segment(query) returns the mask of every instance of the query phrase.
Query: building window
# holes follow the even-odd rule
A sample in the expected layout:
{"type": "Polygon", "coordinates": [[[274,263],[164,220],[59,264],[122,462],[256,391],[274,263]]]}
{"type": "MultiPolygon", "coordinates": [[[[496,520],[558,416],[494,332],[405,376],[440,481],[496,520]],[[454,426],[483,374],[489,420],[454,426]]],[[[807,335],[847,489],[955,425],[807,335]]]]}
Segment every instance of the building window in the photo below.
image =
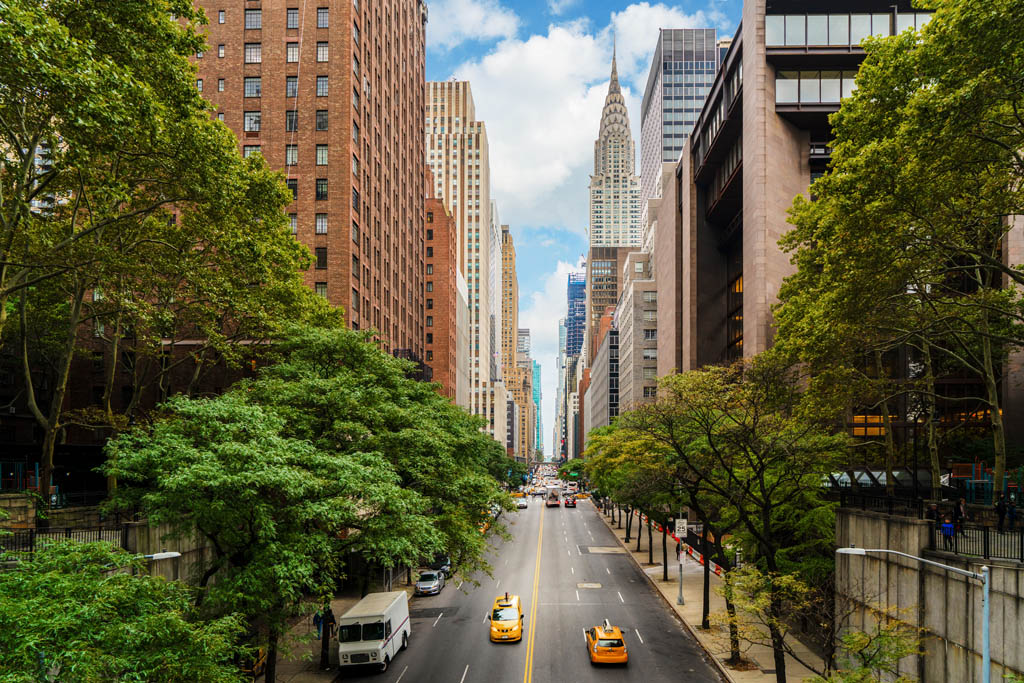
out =
{"type": "Polygon", "coordinates": [[[354,212],[359,213],[360,211],[360,196],[358,191],[355,187],[352,190],[352,208],[354,212]]]}
{"type": "Polygon", "coordinates": [[[292,235],[297,234],[297,213],[289,213],[289,223],[292,235]]]}
{"type": "Polygon", "coordinates": [[[260,145],[243,145],[243,157],[247,158],[255,153],[260,152],[260,145]]]}
{"type": "Polygon", "coordinates": [[[297,76],[286,76],[286,98],[293,98],[297,97],[298,84],[298,80],[297,76]]]}
{"type": "Polygon", "coordinates": [[[328,110],[316,110],[316,131],[324,131],[328,130],[328,110]]]}
{"type": "Polygon", "coordinates": [[[286,63],[297,63],[299,60],[299,47],[298,43],[286,43],[286,63]]]}
{"type": "Polygon", "coordinates": [[[657,318],[656,311],[644,311],[643,318],[644,322],[656,322],[657,318]]]}
{"type": "Polygon", "coordinates": [[[358,111],[360,106],[360,98],[359,93],[357,89],[353,89],[352,103],[354,108],[358,111]]]}
{"type": "Polygon", "coordinates": [[[354,78],[354,82],[360,82],[360,67],[358,59],[354,56],[352,62],[352,67],[354,78]]]}
{"type": "Polygon", "coordinates": [[[353,177],[358,177],[359,173],[360,166],[359,161],[357,157],[353,156],[352,159],[352,169],[353,177]]]}
{"type": "Polygon", "coordinates": [[[426,255],[429,259],[433,257],[433,247],[428,246],[426,249],[426,255]]]}
{"type": "Polygon", "coordinates": [[[317,28],[329,28],[329,12],[328,8],[317,8],[317,28]]]}
{"type": "Polygon", "coordinates": [[[219,112],[217,115],[218,121],[224,122],[224,114],[223,112],[219,112]]]}
{"type": "Polygon", "coordinates": [[[291,190],[293,200],[297,200],[298,192],[298,183],[297,179],[287,179],[286,182],[288,189],[291,190]]]}
{"type": "Polygon", "coordinates": [[[328,145],[324,144],[316,144],[316,165],[324,166],[328,164],[328,145]]]}
{"type": "MultiPolygon", "coordinates": [[[[433,234],[433,229],[429,229],[425,232],[427,233],[426,238],[428,241],[432,241],[434,239],[433,234]]],[[[432,221],[432,212],[428,212],[428,223],[432,221]]]]}
{"type": "Polygon", "coordinates": [[[244,63],[261,63],[262,59],[262,48],[261,43],[246,43],[244,47],[244,63]]]}
{"type": "Polygon", "coordinates": [[[244,97],[261,97],[261,77],[244,77],[244,97]]]}
{"type": "Polygon", "coordinates": [[[426,343],[428,344],[432,344],[433,342],[433,333],[427,333],[426,336],[426,343]]]}
{"type": "Polygon", "coordinates": [[[226,15],[225,10],[219,10],[218,13],[218,23],[220,24],[224,24],[226,20],[226,15]]]}
{"type": "Polygon", "coordinates": [[[297,145],[292,144],[288,144],[286,147],[286,154],[285,163],[289,166],[297,164],[297,145]]]}
{"type": "Polygon", "coordinates": [[[430,275],[433,274],[433,264],[426,264],[426,274],[430,275]]]}
{"type": "Polygon", "coordinates": [[[359,304],[360,300],[358,292],[354,287],[352,290],[352,303],[351,307],[354,312],[359,312],[359,304]]]}
{"type": "Polygon", "coordinates": [[[320,97],[324,97],[328,96],[328,76],[317,76],[316,83],[316,96],[320,97]]]}
{"type": "Polygon", "coordinates": [[[244,13],[245,21],[245,29],[250,30],[261,29],[262,25],[262,14],[261,9],[246,9],[244,13]]]}
{"type": "Polygon", "coordinates": [[[644,380],[657,380],[656,372],[657,374],[656,368],[643,368],[642,374],[644,380]]]}
{"type": "Polygon", "coordinates": [[[433,317],[431,316],[426,316],[426,326],[428,327],[432,327],[433,325],[433,317]]]}
{"type": "Polygon", "coordinates": [[[329,58],[329,44],[325,41],[319,41],[316,45],[316,62],[327,62],[329,58]]]}
{"type": "Polygon", "coordinates": [[[286,29],[297,29],[299,24],[299,12],[298,8],[286,8],[286,29]]]}
{"type": "Polygon", "coordinates": [[[426,353],[426,360],[429,361],[433,361],[433,351],[431,350],[427,350],[426,353]]]}
{"type": "Polygon", "coordinates": [[[327,297],[327,282],[316,282],[314,288],[317,295],[321,296],[326,299],[327,297]]]}
{"type": "Polygon", "coordinates": [[[642,349],[642,360],[657,360],[657,349],[642,349]]]}
{"type": "Polygon", "coordinates": [[[656,303],[657,299],[657,291],[644,291],[643,294],[643,303],[656,303]]]}
{"type": "Polygon", "coordinates": [[[327,269],[327,247],[315,247],[315,269],[327,269]]]}
{"type": "Polygon", "coordinates": [[[643,389],[643,398],[656,398],[657,394],[657,387],[648,387],[644,386],[643,389]]]}
{"type": "Polygon", "coordinates": [[[197,91],[202,92],[203,90],[203,79],[197,79],[196,81],[196,85],[197,91]]]}
{"type": "Polygon", "coordinates": [[[285,123],[286,127],[286,132],[293,132],[297,131],[297,123],[298,119],[297,114],[297,110],[290,110],[285,112],[286,115],[286,119],[285,123]]]}
{"type": "Polygon", "coordinates": [[[244,113],[244,132],[259,132],[261,124],[261,112],[257,111],[248,111],[244,113]]]}
{"type": "Polygon", "coordinates": [[[643,329],[643,337],[644,341],[657,341],[657,329],[643,329]]]}
{"type": "Polygon", "coordinates": [[[352,36],[353,38],[353,43],[358,49],[360,38],[359,27],[355,24],[353,24],[352,36]]]}
{"type": "Polygon", "coordinates": [[[429,292],[433,292],[433,282],[429,280],[426,284],[426,291],[429,292]]]}
{"type": "Polygon", "coordinates": [[[218,92],[222,92],[224,91],[225,83],[225,79],[221,78],[219,79],[218,80],[218,92]]]}
{"type": "Polygon", "coordinates": [[[433,309],[433,299],[429,298],[426,301],[426,309],[431,310],[433,309]]]}
{"type": "Polygon", "coordinates": [[[357,144],[359,143],[359,126],[353,121],[352,133],[352,137],[353,141],[357,144]]]}
{"type": "Polygon", "coordinates": [[[426,215],[426,222],[428,223],[432,223],[434,219],[432,211],[428,211],[426,215]]]}
{"type": "Polygon", "coordinates": [[[224,58],[225,56],[225,46],[224,44],[220,44],[219,43],[217,53],[218,51],[218,58],[224,58]]]}
{"type": "Polygon", "coordinates": [[[317,178],[315,186],[315,200],[326,200],[328,196],[328,180],[325,178],[317,178]]]}
{"type": "Polygon", "coordinates": [[[324,213],[317,213],[315,216],[315,234],[327,234],[327,226],[328,214],[324,213]]]}
{"type": "Polygon", "coordinates": [[[352,257],[352,266],[351,270],[353,279],[358,280],[360,276],[360,265],[358,256],[354,255],[352,257]]]}

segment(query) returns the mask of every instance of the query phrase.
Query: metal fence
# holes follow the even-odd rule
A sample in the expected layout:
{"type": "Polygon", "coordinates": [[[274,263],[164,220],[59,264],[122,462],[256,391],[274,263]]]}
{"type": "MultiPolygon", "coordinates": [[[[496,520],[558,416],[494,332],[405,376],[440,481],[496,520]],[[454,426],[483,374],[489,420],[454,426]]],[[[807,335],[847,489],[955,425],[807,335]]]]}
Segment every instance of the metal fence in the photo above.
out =
{"type": "Polygon", "coordinates": [[[933,525],[931,529],[929,549],[950,552],[960,555],[990,559],[1004,559],[1024,562],[1024,527],[1009,528],[1001,532],[995,528],[984,526],[963,525],[951,535],[945,535],[940,525],[933,525]]]}
{"type": "Polygon", "coordinates": [[[127,550],[128,542],[128,524],[123,524],[117,527],[65,528],[44,528],[38,529],[16,530],[6,535],[0,535],[0,552],[19,554],[32,553],[41,544],[63,540],[81,543],[101,541],[106,541],[127,550]]]}

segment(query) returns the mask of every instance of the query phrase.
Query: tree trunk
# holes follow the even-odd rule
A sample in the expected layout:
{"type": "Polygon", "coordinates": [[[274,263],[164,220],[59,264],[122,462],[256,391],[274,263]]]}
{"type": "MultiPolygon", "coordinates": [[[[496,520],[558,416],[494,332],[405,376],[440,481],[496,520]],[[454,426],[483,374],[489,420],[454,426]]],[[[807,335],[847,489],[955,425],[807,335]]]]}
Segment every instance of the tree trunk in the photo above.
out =
{"type": "Polygon", "coordinates": [[[893,436],[888,396],[889,389],[888,382],[885,378],[881,350],[875,349],[875,362],[877,379],[882,385],[883,398],[881,403],[883,427],[885,439],[886,494],[890,496],[894,494],[895,481],[893,471],[895,456],[895,445],[893,436]]]}
{"type": "Polygon", "coordinates": [[[271,626],[269,630],[267,656],[264,678],[265,683],[276,683],[276,668],[278,637],[277,631],[275,626],[271,626]]]}
{"type": "Polygon", "coordinates": [[[626,528],[625,540],[624,538],[625,543],[629,543],[631,539],[631,530],[632,526],[633,512],[632,507],[627,507],[627,514],[626,525],[625,530],[626,528]]]}
{"type": "Polygon", "coordinates": [[[663,581],[668,582],[668,568],[667,545],[667,523],[663,525],[662,534],[663,568],[663,581]]]}
{"type": "Polygon", "coordinates": [[[653,541],[652,520],[648,515],[647,524],[648,544],[649,556],[648,565],[653,565],[653,541]]]}
{"type": "Polygon", "coordinates": [[[988,315],[988,311],[982,311],[982,328],[983,374],[990,409],[995,460],[993,471],[993,502],[1003,491],[1006,462],[1006,454],[1005,435],[1001,412],[1001,403],[993,358],[988,315]]]}
{"type": "Polygon", "coordinates": [[[622,511],[623,513],[622,507],[617,505],[617,528],[620,529],[622,528],[622,511]]]}
{"type": "Polygon", "coordinates": [[[777,683],[786,683],[786,671],[785,648],[783,635],[778,628],[777,622],[782,619],[782,610],[781,601],[775,596],[773,587],[773,597],[771,598],[769,628],[772,643],[777,683]]]}
{"type": "Polygon", "coordinates": [[[638,515],[637,522],[637,545],[636,552],[640,552],[641,548],[641,544],[643,535],[643,522],[642,517],[638,515]]]}
{"type": "Polygon", "coordinates": [[[740,641],[738,627],[736,620],[736,608],[730,596],[725,597],[726,610],[728,615],[728,623],[730,650],[730,656],[727,662],[733,665],[737,664],[743,659],[740,650],[740,641]]]}
{"type": "Polygon", "coordinates": [[[939,455],[934,418],[935,412],[935,384],[934,371],[930,346],[927,340],[923,340],[922,349],[925,368],[926,396],[925,403],[927,411],[926,431],[931,473],[931,500],[937,501],[941,499],[941,475],[939,455]]]}

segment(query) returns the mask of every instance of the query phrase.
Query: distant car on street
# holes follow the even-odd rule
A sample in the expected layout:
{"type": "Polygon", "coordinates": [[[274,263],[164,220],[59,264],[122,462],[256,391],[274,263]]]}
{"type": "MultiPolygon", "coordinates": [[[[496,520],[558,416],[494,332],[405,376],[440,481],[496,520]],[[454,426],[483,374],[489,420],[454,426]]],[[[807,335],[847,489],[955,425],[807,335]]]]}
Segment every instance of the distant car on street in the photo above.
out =
{"type": "Polygon", "coordinates": [[[517,509],[526,509],[529,507],[527,498],[519,498],[517,501],[517,509]]]}
{"type": "Polygon", "coordinates": [[[567,496],[564,500],[564,507],[568,508],[569,507],[576,508],[577,506],[575,497],[571,496],[567,496]]]}
{"type": "Polygon", "coordinates": [[[440,572],[431,571],[421,573],[415,584],[415,593],[418,595],[434,595],[439,594],[444,587],[446,582],[444,573],[440,572]]]}

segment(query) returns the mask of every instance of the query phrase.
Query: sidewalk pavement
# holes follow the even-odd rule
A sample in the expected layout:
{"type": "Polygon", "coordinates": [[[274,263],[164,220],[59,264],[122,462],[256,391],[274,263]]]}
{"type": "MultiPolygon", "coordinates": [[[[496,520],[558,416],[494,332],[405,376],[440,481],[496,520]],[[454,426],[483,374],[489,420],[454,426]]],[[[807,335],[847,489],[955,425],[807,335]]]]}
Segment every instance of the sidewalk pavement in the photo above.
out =
{"type": "MultiPolygon", "coordinates": [[[[723,626],[714,626],[709,630],[701,629],[703,590],[703,566],[687,556],[683,565],[683,591],[684,605],[677,606],[679,566],[675,561],[674,542],[669,538],[669,581],[663,581],[661,538],[655,529],[653,536],[655,564],[648,564],[649,555],[646,532],[641,540],[641,552],[636,552],[636,537],[632,535],[630,544],[625,543],[625,522],[622,529],[617,529],[594,502],[599,515],[670,607],[674,610],[726,679],[732,683],[774,683],[776,679],[773,651],[770,647],[743,643],[741,649],[745,658],[751,662],[749,670],[731,668],[724,662],[729,656],[727,629],[723,626]]],[[[787,654],[786,661],[786,683],[801,683],[815,674],[787,654]]],[[[725,600],[716,590],[723,580],[711,571],[709,596],[711,613],[725,612],[725,600]]],[[[821,662],[820,658],[798,641],[793,639],[796,650],[804,660],[821,662]]],[[[634,517],[634,529],[638,528],[634,517]]]]}
{"type": "MultiPolygon", "coordinates": [[[[329,651],[331,668],[326,671],[320,669],[321,642],[316,636],[316,631],[311,615],[303,618],[291,628],[285,646],[291,653],[286,657],[283,652],[279,654],[277,665],[277,679],[282,683],[332,683],[340,679],[341,673],[338,667],[337,640],[332,638],[329,651]]],[[[361,599],[358,595],[345,595],[331,600],[332,610],[336,618],[340,617],[361,599]]],[[[396,580],[392,590],[407,590],[411,599],[414,586],[404,586],[404,580],[400,582],[396,580]]],[[[262,676],[256,680],[262,680],[262,676]]]]}

